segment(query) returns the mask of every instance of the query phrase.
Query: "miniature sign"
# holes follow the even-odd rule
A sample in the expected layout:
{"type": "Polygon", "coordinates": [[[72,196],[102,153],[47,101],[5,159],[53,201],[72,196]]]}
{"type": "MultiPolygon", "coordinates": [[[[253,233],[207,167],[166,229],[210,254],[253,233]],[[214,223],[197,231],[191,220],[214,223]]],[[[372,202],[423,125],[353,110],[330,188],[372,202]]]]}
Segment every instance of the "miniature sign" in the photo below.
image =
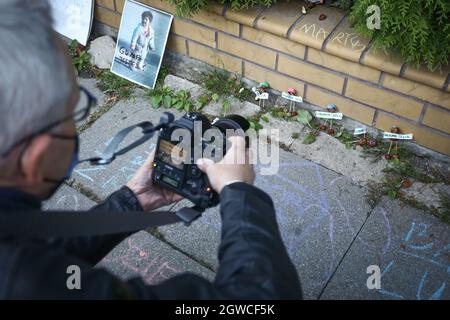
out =
{"type": "Polygon", "coordinates": [[[269,93],[265,92],[263,93],[262,93],[258,95],[258,99],[265,100],[269,99],[269,93]]]}
{"type": "Polygon", "coordinates": [[[299,103],[303,102],[303,98],[300,96],[298,96],[292,95],[286,92],[282,92],[282,97],[288,100],[296,102],[301,102],[299,103]]]}
{"type": "Polygon", "coordinates": [[[133,82],[148,88],[154,88],[160,68],[166,45],[173,16],[167,13],[151,7],[143,5],[134,1],[128,0],[125,3],[121,20],[113,63],[111,68],[111,72],[133,82]]]}
{"type": "Polygon", "coordinates": [[[367,129],[364,127],[360,128],[355,128],[354,133],[354,135],[358,135],[365,134],[367,133],[367,129]]]}
{"type": "Polygon", "coordinates": [[[327,119],[331,119],[342,120],[343,116],[343,114],[341,113],[336,113],[326,112],[316,111],[315,113],[315,117],[320,118],[327,119]]]}
{"type": "Polygon", "coordinates": [[[397,133],[384,132],[383,135],[383,139],[390,139],[407,140],[412,140],[413,138],[413,134],[395,134],[397,133]]]}
{"type": "Polygon", "coordinates": [[[76,39],[82,45],[86,46],[92,26],[93,14],[93,8],[94,0],[50,0],[49,3],[52,9],[53,27],[57,32],[72,40],[76,39]]]}

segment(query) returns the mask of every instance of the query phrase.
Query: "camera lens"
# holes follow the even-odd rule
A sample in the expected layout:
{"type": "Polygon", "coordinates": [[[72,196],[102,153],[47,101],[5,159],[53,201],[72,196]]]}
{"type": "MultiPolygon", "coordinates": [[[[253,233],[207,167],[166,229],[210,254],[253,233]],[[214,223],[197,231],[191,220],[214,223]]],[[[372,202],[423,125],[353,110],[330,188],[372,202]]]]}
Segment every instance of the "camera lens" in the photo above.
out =
{"type": "Polygon", "coordinates": [[[250,124],[244,117],[237,115],[230,115],[216,121],[213,125],[217,127],[223,131],[223,132],[227,129],[233,129],[235,130],[242,129],[244,133],[246,131],[250,128],[250,124]]]}

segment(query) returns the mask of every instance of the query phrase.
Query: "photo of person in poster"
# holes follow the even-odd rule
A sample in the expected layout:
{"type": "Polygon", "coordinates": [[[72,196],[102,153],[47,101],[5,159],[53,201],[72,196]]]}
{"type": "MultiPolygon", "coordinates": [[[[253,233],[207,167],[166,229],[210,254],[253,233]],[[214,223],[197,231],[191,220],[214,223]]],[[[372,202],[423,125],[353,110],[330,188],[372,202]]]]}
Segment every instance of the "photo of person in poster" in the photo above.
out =
{"type": "Polygon", "coordinates": [[[155,51],[154,35],[154,31],[151,25],[153,20],[153,14],[149,11],[144,11],[142,14],[142,22],[135,28],[131,42],[131,49],[136,57],[135,61],[133,65],[136,68],[140,70],[144,70],[145,62],[145,58],[149,50],[155,51]]]}
{"type": "Polygon", "coordinates": [[[111,70],[114,73],[131,81],[148,88],[153,88],[157,77],[164,52],[172,20],[172,15],[149,7],[133,1],[128,0],[125,4],[118,36],[115,55],[111,70]]]}

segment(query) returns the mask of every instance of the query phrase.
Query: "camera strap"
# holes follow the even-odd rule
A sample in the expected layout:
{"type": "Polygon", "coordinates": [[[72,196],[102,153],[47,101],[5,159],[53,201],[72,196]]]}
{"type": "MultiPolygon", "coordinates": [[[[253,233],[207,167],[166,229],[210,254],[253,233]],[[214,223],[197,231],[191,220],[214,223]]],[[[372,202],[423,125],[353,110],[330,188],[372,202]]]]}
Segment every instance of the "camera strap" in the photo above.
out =
{"type": "Polygon", "coordinates": [[[151,122],[146,121],[128,127],[123,129],[116,134],[110,141],[105,149],[102,153],[100,157],[95,157],[81,160],[77,163],[88,162],[88,161],[93,165],[105,165],[111,163],[116,157],[116,156],[124,154],[134,148],[144,143],[153,137],[155,131],[160,129],[162,127],[158,124],[155,128],[151,122]],[[142,128],[142,137],[123,148],[118,150],[119,146],[128,134],[137,128],[142,128]]]}
{"type": "Polygon", "coordinates": [[[0,235],[23,236],[38,238],[43,238],[62,237],[67,238],[96,236],[125,233],[130,233],[146,229],[146,228],[167,225],[182,222],[186,225],[188,225],[201,216],[202,211],[195,207],[191,208],[184,207],[176,212],[166,211],[144,212],[96,211],[23,211],[18,211],[0,212],[0,235]]]}

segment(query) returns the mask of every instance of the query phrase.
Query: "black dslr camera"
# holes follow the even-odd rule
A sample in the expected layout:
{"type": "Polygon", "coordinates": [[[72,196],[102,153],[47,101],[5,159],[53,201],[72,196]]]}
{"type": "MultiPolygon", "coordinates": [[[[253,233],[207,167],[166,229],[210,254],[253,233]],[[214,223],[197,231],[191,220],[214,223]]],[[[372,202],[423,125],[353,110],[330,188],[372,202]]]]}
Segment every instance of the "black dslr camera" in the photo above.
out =
{"type": "Polygon", "coordinates": [[[169,189],[193,202],[200,209],[216,206],[219,202],[219,195],[213,190],[207,177],[196,165],[194,155],[194,147],[201,148],[202,154],[206,147],[215,141],[205,141],[203,138],[205,131],[211,128],[220,130],[221,134],[223,149],[217,148],[212,150],[222,156],[226,153],[221,150],[226,150],[226,130],[229,129],[247,131],[250,126],[249,122],[243,117],[236,115],[232,115],[219,119],[212,123],[203,115],[199,113],[188,113],[175,122],[173,115],[169,113],[165,113],[167,124],[160,130],[156,148],[155,158],[153,165],[153,181],[157,184],[165,188],[169,189]],[[172,135],[176,129],[184,129],[190,132],[190,150],[180,147],[182,141],[178,140],[176,142],[172,141],[172,135]],[[201,123],[201,133],[195,128],[200,128],[201,123]]]}

